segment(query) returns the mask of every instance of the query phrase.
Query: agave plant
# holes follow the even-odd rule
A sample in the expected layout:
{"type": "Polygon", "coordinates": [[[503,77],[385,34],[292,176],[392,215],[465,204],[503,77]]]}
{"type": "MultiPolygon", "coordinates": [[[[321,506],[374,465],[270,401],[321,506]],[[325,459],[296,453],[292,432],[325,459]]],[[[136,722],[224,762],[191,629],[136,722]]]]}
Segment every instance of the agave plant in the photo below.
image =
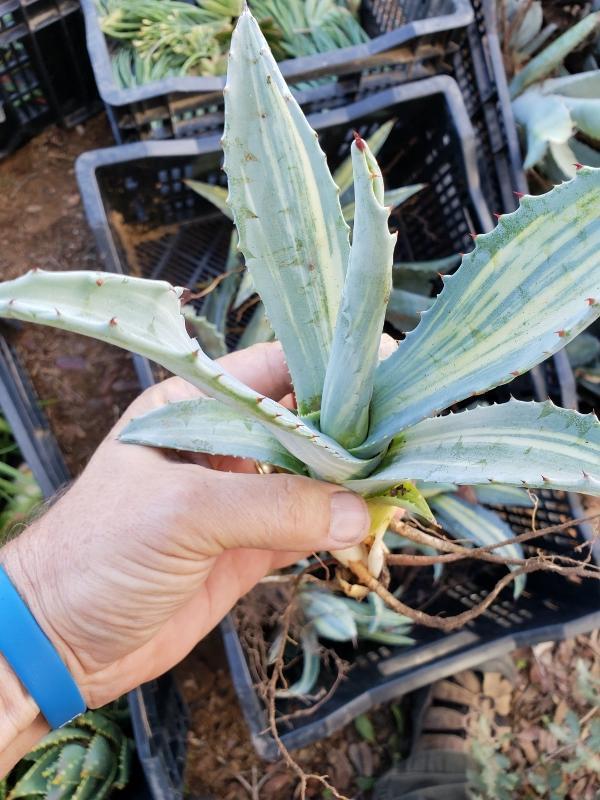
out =
{"type": "MultiPolygon", "coordinates": [[[[524,129],[526,140],[525,168],[530,168],[538,164],[551,180],[558,182],[566,177],[573,177],[578,162],[600,167],[600,152],[575,136],[579,132],[594,143],[600,141],[600,70],[596,69],[576,74],[562,74],[557,77],[550,77],[561,68],[565,57],[600,26],[600,11],[589,15],[564,33],[533,58],[513,79],[510,85],[512,104],[516,120],[524,129]]],[[[531,8],[522,23],[527,21],[531,8]]]]}
{"type": "Polygon", "coordinates": [[[560,349],[600,314],[600,217],[600,171],[585,167],[570,181],[539,197],[523,197],[517,210],[502,217],[494,231],[477,237],[474,250],[463,257],[460,268],[445,280],[444,289],[392,355],[380,362],[379,343],[391,285],[395,235],[389,234],[382,177],[368,144],[358,136],[351,148],[356,203],[351,246],[336,187],[314,133],[288,89],[255,20],[247,10],[241,16],[232,39],[225,97],[226,120],[223,144],[231,207],[245,262],[285,353],[297,401],[297,413],[245,386],[208,357],[186,331],[180,303],[183,290],[163,282],[95,272],[50,273],[36,270],[0,286],[0,315],[40,323],[90,335],[148,357],[201,389],[208,397],[169,405],[131,422],[120,437],[126,442],[259,459],[294,473],[337,483],[367,498],[373,525],[364,544],[335,553],[340,561],[361,574],[380,575],[384,560],[383,535],[398,506],[431,520],[432,514],[414,482],[544,487],[600,494],[600,424],[596,418],[542,403],[516,401],[443,415],[445,408],[511,380],[560,349]]]}
{"type": "Polygon", "coordinates": [[[104,800],[116,789],[123,789],[128,784],[133,743],[123,732],[119,723],[127,714],[121,703],[117,703],[98,711],[88,711],[66,726],[50,733],[28,754],[5,780],[0,782],[0,800],[33,800],[40,797],[49,800],[104,800]]]}
{"type": "MultiPolygon", "coordinates": [[[[300,612],[301,631],[299,636],[302,653],[302,672],[297,682],[277,692],[278,697],[300,697],[312,694],[320,672],[321,660],[321,649],[319,638],[337,642],[356,642],[360,640],[368,640],[387,645],[404,646],[414,644],[415,640],[409,636],[412,624],[410,619],[385,607],[382,600],[374,593],[369,593],[364,603],[336,595],[307,583],[298,593],[297,600],[300,612]]],[[[281,630],[274,638],[269,655],[269,663],[273,663],[281,650],[281,630]]]]}

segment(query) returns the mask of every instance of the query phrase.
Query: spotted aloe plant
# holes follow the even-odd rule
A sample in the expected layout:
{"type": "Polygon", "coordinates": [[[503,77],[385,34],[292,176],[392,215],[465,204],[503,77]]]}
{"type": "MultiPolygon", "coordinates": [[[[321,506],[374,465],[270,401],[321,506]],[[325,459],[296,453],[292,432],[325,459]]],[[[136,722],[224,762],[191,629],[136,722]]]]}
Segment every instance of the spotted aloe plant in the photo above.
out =
{"type": "Polygon", "coordinates": [[[0,780],[0,800],[33,800],[38,797],[50,800],[105,800],[116,790],[125,788],[129,781],[133,743],[124,733],[120,724],[127,716],[126,705],[119,701],[110,707],[85,713],[64,727],[51,732],[28,754],[5,780],[0,780]]]}
{"type": "Polygon", "coordinates": [[[362,561],[376,577],[383,567],[383,535],[397,505],[432,520],[430,509],[412,481],[461,484],[497,483],[531,487],[546,487],[600,494],[600,425],[596,417],[542,403],[515,401],[441,416],[446,408],[511,380],[557,351],[600,315],[600,171],[588,167],[543,197],[523,197],[518,210],[501,218],[494,232],[481,235],[417,326],[387,359],[379,360],[379,341],[391,285],[395,236],[389,232],[382,177],[368,144],[358,137],[351,146],[355,206],[352,245],[336,187],[314,133],[286,85],[252,15],[245,10],[233,35],[225,94],[226,118],[223,144],[231,207],[245,261],[273,328],[284,349],[297,401],[297,413],[245,386],[208,357],[186,331],[180,307],[183,290],[162,282],[94,272],[52,273],[35,271],[0,286],[0,315],[46,324],[93,336],[149,357],[201,389],[209,397],[170,405],[132,422],[122,435],[122,441],[258,459],[295,473],[340,484],[368,498],[373,528],[364,544],[335,554],[347,566],[362,561]]]}

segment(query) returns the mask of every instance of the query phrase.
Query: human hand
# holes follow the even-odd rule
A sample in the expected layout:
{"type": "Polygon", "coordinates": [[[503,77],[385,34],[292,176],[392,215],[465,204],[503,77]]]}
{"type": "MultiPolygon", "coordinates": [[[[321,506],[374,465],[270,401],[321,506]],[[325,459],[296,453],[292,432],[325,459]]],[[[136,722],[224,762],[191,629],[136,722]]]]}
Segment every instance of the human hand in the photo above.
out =
{"type": "MultiPolygon", "coordinates": [[[[286,474],[256,475],[252,462],[204,456],[187,463],[167,452],[118,442],[118,431],[131,419],[165,403],[199,396],[197,389],[175,377],[140,395],[105,439],[78,480],[52,508],[0,554],[0,559],[36,618],[61,655],[91,708],[104,704],[173,667],[266,573],[315,550],[339,549],[361,541],[368,532],[369,519],[365,501],[337,486],[286,474]]],[[[260,345],[220,359],[226,370],[261,393],[280,399],[292,390],[280,346],[260,345]]]]}

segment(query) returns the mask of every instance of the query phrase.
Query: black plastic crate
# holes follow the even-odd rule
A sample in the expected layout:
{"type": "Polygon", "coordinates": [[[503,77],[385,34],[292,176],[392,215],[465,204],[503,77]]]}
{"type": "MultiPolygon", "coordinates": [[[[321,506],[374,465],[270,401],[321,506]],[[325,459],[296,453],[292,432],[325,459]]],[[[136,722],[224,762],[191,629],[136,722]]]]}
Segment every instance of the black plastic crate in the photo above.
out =
{"type": "Polygon", "coordinates": [[[475,131],[477,158],[481,176],[483,193],[490,209],[499,213],[513,211],[517,206],[518,202],[514,192],[527,192],[527,183],[523,172],[518,137],[514,120],[498,36],[495,0],[472,0],[476,20],[467,28],[467,35],[456,52],[452,55],[447,67],[459,85],[470,119],[475,131]]]}
{"type": "Polygon", "coordinates": [[[6,337],[0,332],[0,409],[11,428],[24,460],[29,466],[45,497],[51,497],[56,490],[68,482],[70,477],[56,441],[39,404],[39,400],[24,368],[6,337]]]}
{"type": "MultiPolygon", "coordinates": [[[[372,38],[368,43],[316,55],[286,60],[279,64],[283,74],[291,86],[310,80],[329,78],[343,84],[352,101],[362,95],[364,78],[377,74],[388,83],[408,81],[440,72],[445,53],[455,49],[464,36],[465,28],[474,18],[469,0],[363,0],[361,8],[361,24],[372,38]]],[[[86,21],[87,43],[100,95],[105,103],[116,141],[120,143],[150,139],[184,138],[214,132],[222,126],[222,117],[224,76],[197,77],[189,76],[171,78],[130,89],[120,89],[114,80],[110,56],[110,44],[100,29],[95,0],[81,0],[86,21]]],[[[312,102],[321,95],[319,86],[297,93],[301,104],[312,102]]]]}
{"type": "Polygon", "coordinates": [[[66,126],[76,125],[100,107],[89,58],[85,46],[85,33],[82,13],[77,0],[38,0],[28,3],[23,0],[0,0],[0,158],[8,154],[24,141],[49,123],[55,121],[66,126]]]}
{"type": "MultiPolygon", "coordinates": [[[[108,270],[164,279],[192,289],[223,272],[233,224],[212,205],[185,186],[186,177],[224,185],[227,178],[221,169],[222,153],[218,138],[212,137],[194,141],[144,142],[85,153],[77,161],[76,170],[87,218],[95,235],[102,264],[108,270]]],[[[469,232],[490,230],[493,224],[480,190],[473,134],[456,83],[445,75],[379,92],[348,106],[341,97],[341,107],[309,116],[333,168],[349,154],[353,128],[365,136],[389,119],[396,119],[396,125],[378,157],[388,187],[421,182],[428,186],[408,201],[394,219],[400,231],[396,257],[411,260],[432,258],[470,249],[473,243],[469,232]]],[[[228,342],[235,346],[235,335],[228,342]]]]}

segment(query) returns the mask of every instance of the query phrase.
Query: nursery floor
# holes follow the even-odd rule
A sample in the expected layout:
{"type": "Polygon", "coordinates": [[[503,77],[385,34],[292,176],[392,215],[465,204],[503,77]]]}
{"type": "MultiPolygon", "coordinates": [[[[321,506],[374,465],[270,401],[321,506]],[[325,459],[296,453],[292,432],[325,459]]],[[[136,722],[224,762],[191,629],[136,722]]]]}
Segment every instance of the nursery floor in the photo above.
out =
{"type": "MultiPolygon", "coordinates": [[[[188,760],[186,786],[190,800],[291,800],[296,797],[297,778],[282,763],[266,764],[255,755],[224,660],[219,637],[213,633],[178,668],[178,677],[191,711],[192,729],[188,737],[188,760]]],[[[547,758],[556,766],[573,756],[572,749],[564,746],[548,728],[548,722],[562,725],[569,710],[586,723],[581,727],[585,736],[593,719],[600,719],[600,707],[594,707],[581,696],[577,686],[576,663],[582,660],[596,680],[600,682],[600,632],[559,643],[545,643],[514,653],[518,674],[511,696],[511,710],[502,728],[480,742],[490,749],[485,754],[491,760],[498,756],[508,757],[510,764],[508,771],[519,775],[519,787],[510,794],[513,800],[544,800],[548,795],[535,793],[532,784],[536,773],[541,774],[540,759],[547,758]]],[[[393,705],[380,707],[328,739],[293,753],[294,758],[306,771],[329,775],[331,782],[340,792],[353,800],[369,800],[375,778],[405,754],[409,748],[410,706],[408,698],[393,705]]],[[[567,800],[595,800],[600,790],[600,773],[584,765],[565,780],[561,797],[567,800]]],[[[332,796],[313,784],[306,796],[326,800],[332,796]]],[[[493,788],[490,794],[481,795],[481,800],[497,800],[493,788]]]]}
{"type": "MultiPolygon", "coordinates": [[[[94,241],[86,222],[74,174],[74,160],[84,151],[113,144],[104,114],[72,130],[49,128],[0,164],[0,275],[2,279],[15,277],[34,267],[50,270],[94,269],[97,265],[94,241]]],[[[9,335],[33,380],[72,475],[79,474],[97,445],[139,390],[129,354],[94,340],[35,326],[24,325],[9,335]]]]}

